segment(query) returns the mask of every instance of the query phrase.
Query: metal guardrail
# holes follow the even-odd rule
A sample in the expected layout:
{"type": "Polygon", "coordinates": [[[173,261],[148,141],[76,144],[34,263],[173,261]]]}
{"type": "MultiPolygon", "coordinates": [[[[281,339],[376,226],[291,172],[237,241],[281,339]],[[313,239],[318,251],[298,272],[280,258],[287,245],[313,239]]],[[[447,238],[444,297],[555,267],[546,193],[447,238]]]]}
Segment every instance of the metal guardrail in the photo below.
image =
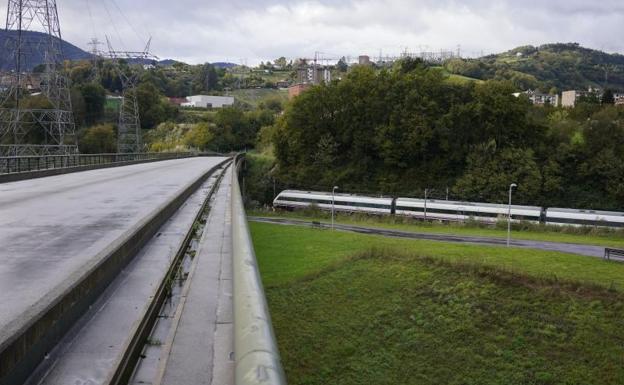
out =
{"type": "Polygon", "coordinates": [[[232,189],[231,208],[232,212],[233,272],[234,336],[235,366],[235,385],[286,385],[286,379],[284,374],[265,296],[246,217],[238,179],[239,156],[237,157],[232,175],[232,189]]]}
{"type": "Polygon", "coordinates": [[[59,155],[28,156],[10,157],[0,157],[0,174],[9,174],[38,171],[67,168],[97,166],[111,164],[131,162],[157,160],[164,160],[184,158],[207,154],[203,154],[187,152],[179,153],[149,153],[93,154],[59,155]]]}

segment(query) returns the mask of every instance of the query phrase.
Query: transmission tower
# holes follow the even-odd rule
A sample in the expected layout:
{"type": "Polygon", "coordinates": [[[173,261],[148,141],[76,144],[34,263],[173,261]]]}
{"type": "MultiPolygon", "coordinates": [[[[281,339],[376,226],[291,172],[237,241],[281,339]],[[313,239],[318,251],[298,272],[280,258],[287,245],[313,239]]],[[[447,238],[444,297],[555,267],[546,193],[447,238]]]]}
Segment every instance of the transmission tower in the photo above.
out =
{"type": "Polygon", "coordinates": [[[118,128],[118,153],[134,153],[142,151],[142,142],[138,100],[137,99],[136,89],[138,78],[138,73],[128,68],[122,68],[121,61],[132,61],[157,60],[159,58],[149,53],[151,42],[151,37],[144,50],[139,52],[125,51],[118,51],[114,50],[110,41],[107,36],[108,51],[107,56],[111,59],[121,81],[122,85],[122,93],[123,97],[120,109],[118,128]]]}
{"type": "Polygon", "coordinates": [[[8,42],[14,66],[0,100],[0,155],[8,156],[69,154],[78,152],[71,102],[69,80],[63,73],[63,55],[61,46],[62,40],[56,2],[55,0],[8,0],[6,30],[10,36],[8,42]],[[29,63],[37,55],[43,57],[44,73],[38,74],[28,73],[34,63],[29,63]],[[43,31],[43,39],[34,39],[26,35],[25,31],[43,31]],[[30,93],[33,88],[41,88],[41,97],[36,97],[30,93]],[[31,108],[34,100],[41,108],[31,108]],[[38,87],[30,86],[37,83],[38,87]]]}
{"type": "Polygon", "coordinates": [[[91,77],[91,81],[96,82],[94,83],[99,83],[100,79],[99,62],[100,61],[102,52],[100,51],[99,46],[104,45],[96,38],[92,38],[89,42],[91,56],[92,64],[91,77]]]}

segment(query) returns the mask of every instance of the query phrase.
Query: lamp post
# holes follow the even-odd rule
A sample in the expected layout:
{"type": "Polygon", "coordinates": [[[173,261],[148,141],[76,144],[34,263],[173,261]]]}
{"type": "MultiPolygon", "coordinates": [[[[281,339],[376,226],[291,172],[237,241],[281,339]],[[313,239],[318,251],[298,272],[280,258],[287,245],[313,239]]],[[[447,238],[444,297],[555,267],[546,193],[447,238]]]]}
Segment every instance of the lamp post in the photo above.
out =
{"type": "Polygon", "coordinates": [[[334,225],[335,221],[334,216],[335,218],[335,193],[339,188],[338,186],[334,186],[332,190],[332,219],[331,226],[333,231],[334,229],[334,225]]]}
{"type": "Polygon", "coordinates": [[[510,247],[511,235],[511,215],[512,195],[513,189],[517,187],[517,184],[513,183],[512,183],[509,188],[509,195],[508,216],[508,226],[507,243],[507,247],[510,247]]]}
{"type": "Polygon", "coordinates": [[[429,189],[425,189],[424,208],[424,219],[425,223],[427,219],[427,201],[429,189]]]}

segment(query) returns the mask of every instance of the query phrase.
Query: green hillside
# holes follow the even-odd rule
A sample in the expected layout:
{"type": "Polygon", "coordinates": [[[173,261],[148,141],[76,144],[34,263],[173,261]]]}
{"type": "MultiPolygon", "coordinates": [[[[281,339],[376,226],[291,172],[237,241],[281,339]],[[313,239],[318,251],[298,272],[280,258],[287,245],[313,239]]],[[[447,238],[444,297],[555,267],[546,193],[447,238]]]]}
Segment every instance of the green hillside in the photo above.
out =
{"type": "Polygon", "coordinates": [[[585,48],[576,43],[563,43],[543,45],[539,47],[529,46],[519,47],[504,53],[487,56],[477,59],[451,59],[445,63],[445,68],[449,73],[485,80],[490,79],[511,80],[519,89],[539,89],[545,92],[572,89],[586,89],[590,87],[610,88],[617,90],[624,90],[624,55],[606,53],[601,51],[585,48]]]}

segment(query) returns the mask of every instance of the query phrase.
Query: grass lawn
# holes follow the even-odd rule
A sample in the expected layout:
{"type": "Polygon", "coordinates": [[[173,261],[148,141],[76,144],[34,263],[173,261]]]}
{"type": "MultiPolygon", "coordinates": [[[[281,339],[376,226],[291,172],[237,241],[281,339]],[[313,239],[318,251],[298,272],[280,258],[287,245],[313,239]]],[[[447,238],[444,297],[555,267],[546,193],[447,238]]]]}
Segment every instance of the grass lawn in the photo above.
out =
{"type": "Polygon", "coordinates": [[[256,251],[289,384],[581,384],[624,384],[624,265],[585,257],[548,252],[395,239],[314,229],[250,223],[256,251]]]}
{"type": "Polygon", "coordinates": [[[454,84],[464,84],[472,82],[483,83],[484,81],[480,79],[473,78],[457,74],[453,74],[448,71],[447,69],[442,66],[435,66],[431,68],[433,68],[441,70],[443,74],[447,76],[447,82],[454,84]]]}
{"type": "Polygon", "coordinates": [[[230,92],[230,96],[236,97],[235,99],[243,102],[248,104],[254,108],[258,107],[261,102],[271,98],[277,98],[284,102],[288,101],[288,92],[286,91],[275,89],[238,89],[230,92]]]}
{"type": "MultiPolygon", "coordinates": [[[[406,231],[442,234],[453,234],[458,235],[506,238],[507,234],[504,228],[477,226],[469,224],[447,223],[427,223],[407,218],[400,218],[373,216],[338,214],[336,218],[337,223],[406,231]]],[[[624,232],[599,229],[594,233],[579,234],[556,231],[547,227],[536,230],[532,229],[519,229],[515,224],[512,234],[513,238],[518,239],[592,245],[620,248],[624,248],[624,232]]],[[[275,212],[266,210],[249,210],[248,216],[281,217],[330,223],[330,217],[327,213],[317,212],[310,215],[303,211],[288,212],[284,211],[275,212]]],[[[571,229],[578,231],[580,229],[571,229]]]]}

